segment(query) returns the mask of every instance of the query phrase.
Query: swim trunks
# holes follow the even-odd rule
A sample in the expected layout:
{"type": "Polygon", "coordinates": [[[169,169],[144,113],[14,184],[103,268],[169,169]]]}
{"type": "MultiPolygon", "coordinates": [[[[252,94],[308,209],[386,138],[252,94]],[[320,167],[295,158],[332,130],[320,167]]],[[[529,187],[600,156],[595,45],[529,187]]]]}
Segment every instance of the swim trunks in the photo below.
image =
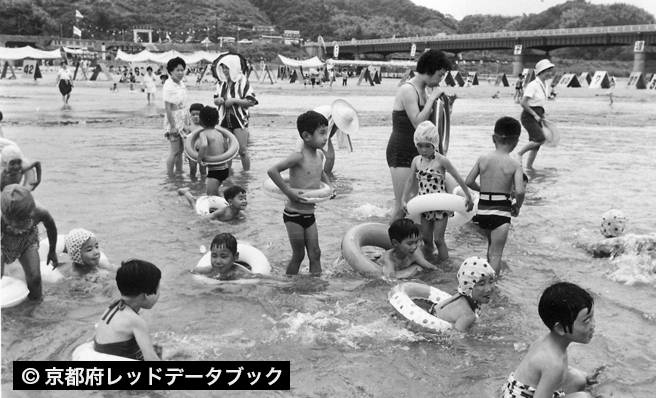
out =
{"type": "Polygon", "coordinates": [[[207,174],[207,178],[210,178],[218,180],[221,182],[225,181],[229,176],[229,173],[230,169],[228,168],[216,170],[214,169],[208,168],[207,174]]]}
{"type": "MultiPolygon", "coordinates": [[[[414,135],[415,129],[405,109],[403,110],[394,110],[392,116],[393,130],[388,142],[386,152],[386,156],[388,167],[411,167],[412,160],[419,154],[414,143],[414,135]]],[[[420,96],[417,92],[417,102],[420,113],[424,106],[420,104],[420,96]]]]}
{"type": "MultiPolygon", "coordinates": [[[[543,143],[546,139],[546,138],[542,129],[542,123],[537,121],[532,115],[525,110],[523,110],[521,114],[520,119],[522,125],[527,131],[529,135],[529,141],[543,143]]],[[[540,107],[532,107],[530,108],[542,118],[544,114],[544,108],[540,107]]]]}
{"type": "MultiPolygon", "coordinates": [[[[514,379],[514,375],[515,374],[511,373],[506,384],[504,386],[502,394],[502,398],[530,398],[534,396],[535,392],[535,388],[524,384],[514,379]]],[[[563,397],[566,394],[562,391],[557,391],[553,393],[553,398],[563,397]]]]}
{"type": "MultiPolygon", "coordinates": [[[[423,195],[433,193],[442,193],[446,192],[443,174],[438,171],[429,167],[428,169],[416,171],[416,178],[418,182],[418,194],[423,195]]],[[[430,211],[422,213],[422,217],[427,220],[440,220],[446,217],[452,216],[455,213],[446,211],[437,210],[435,211],[430,211]]]]}
{"type": "Polygon", "coordinates": [[[511,223],[511,218],[512,202],[509,194],[501,193],[497,193],[481,192],[476,217],[476,223],[478,223],[481,228],[488,230],[493,230],[506,223],[511,223]]]}
{"type": "Polygon", "coordinates": [[[316,221],[315,214],[304,214],[291,211],[285,209],[283,212],[283,219],[284,223],[290,222],[295,223],[302,227],[303,229],[307,229],[313,225],[316,221]]]}
{"type": "MultiPolygon", "coordinates": [[[[100,353],[124,357],[137,360],[143,361],[144,359],[143,355],[137,342],[134,336],[130,340],[119,342],[101,344],[96,341],[94,336],[94,350],[100,353]]],[[[106,312],[101,319],[102,320],[109,324],[114,315],[119,311],[121,311],[127,307],[133,310],[130,306],[121,299],[118,299],[111,304],[106,312]]]]}

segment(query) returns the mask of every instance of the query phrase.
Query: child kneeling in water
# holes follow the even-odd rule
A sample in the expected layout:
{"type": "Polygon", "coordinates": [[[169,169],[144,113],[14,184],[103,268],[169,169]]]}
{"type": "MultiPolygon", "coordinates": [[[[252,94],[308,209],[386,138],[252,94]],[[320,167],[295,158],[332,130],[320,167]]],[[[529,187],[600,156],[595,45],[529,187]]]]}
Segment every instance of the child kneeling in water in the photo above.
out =
{"type": "Polygon", "coordinates": [[[396,278],[410,278],[425,269],[434,270],[438,268],[426,260],[421,250],[417,250],[422,239],[418,226],[411,220],[406,218],[397,220],[389,227],[388,232],[393,248],[384,253],[382,258],[383,272],[385,276],[396,278]]]}
{"type": "Polygon", "coordinates": [[[113,302],[104,313],[101,319],[96,325],[96,332],[94,338],[94,350],[101,353],[145,361],[161,361],[152,343],[148,326],[145,320],[138,314],[141,309],[151,309],[159,301],[161,272],[154,264],[142,260],[132,259],[123,262],[116,275],[116,283],[121,294],[121,298],[113,302]]]}
{"type": "Polygon", "coordinates": [[[466,331],[475,323],[479,316],[481,311],[481,304],[488,304],[495,289],[495,279],[496,273],[486,260],[479,257],[470,257],[463,262],[457,274],[458,282],[458,294],[442,302],[435,304],[430,308],[429,312],[436,317],[453,324],[455,329],[462,331],[466,331]]]}

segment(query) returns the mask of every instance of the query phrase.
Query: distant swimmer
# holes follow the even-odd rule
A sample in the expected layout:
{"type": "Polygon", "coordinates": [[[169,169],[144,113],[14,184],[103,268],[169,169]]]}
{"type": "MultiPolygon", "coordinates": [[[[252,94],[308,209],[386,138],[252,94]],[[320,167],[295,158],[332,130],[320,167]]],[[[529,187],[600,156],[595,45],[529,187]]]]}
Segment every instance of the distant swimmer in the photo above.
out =
{"type": "MultiPolygon", "coordinates": [[[[246,192],[241,186],[233,186],[224,190],[223,196],[227,204],[212,209],[211,204],[208,204],[207,214],[201,214],[209,220],[226,221],[230,221],[243,218],[244,217],[243,212],[248,204],[246,192]]],[[[188,188],[182,188],[177,191],[180,196],[184,196],[192,207],[198,208],[198,201],[213,198],[210,196],[202,196],[199,198],[194,198],[188,188]]]]}

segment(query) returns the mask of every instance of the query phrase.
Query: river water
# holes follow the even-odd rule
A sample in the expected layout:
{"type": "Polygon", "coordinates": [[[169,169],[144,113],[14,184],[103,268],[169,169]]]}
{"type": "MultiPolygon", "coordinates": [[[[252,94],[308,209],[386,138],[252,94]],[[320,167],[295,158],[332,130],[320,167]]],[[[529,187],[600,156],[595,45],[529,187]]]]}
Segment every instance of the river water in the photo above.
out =
{"type": "MultiPolygon", "coordinates": [[[[102,249],[114,265],[134,256],[157,264],[163,272],[160,300],[153,309],[140,312],[151,328],[153,339],[165,346],[165,358],[176,360],[286,360],[291,362],[291,392],[231,392],[227,396],[354,397],[494,397],[523,357],[527,346],[546,329],[537,315],[537,301],[543,289],[557,280],[574,281],[592,292],[596,303],[596,332],[591,344],[570,346],[570,365],[589,372],[600,366],[607,366],[595,391],[605,397],[653,397],[656,371],[656,263],[649,254],[631,253],[616,259],[593,259],[583,247],[602,238],[598,230],[602,213],[612,208],[621,209],[629,219],[627,233],[646,234],[654,232],[656,210],[649,202],[655,195],[653,150],[656,146],[653,124],[636,122],[626,126],[598,119],[608,106],[604,99],[589,98],[587,105],[560,97],[555,109],[562,114],[560,147],[541,149],[520,216],[514,220],[504,255],[510,269],[499,281],[497,294],[471,332],[437,337],[410,332],[388,302],[387,294],[396,281],[360,277],[340,257],[340,242],[346,230],[362,222],[386,222],[394,202],[384,153],[391,127],[378,119],[388,121],[393,95],[370,96],[356,92],[345,98],[359,110],[364,123],[353,139],[355,152],[338,151],[333,184],[339,196],[318,206],[317,215],[324,274],[320,279],[307,277],[307,258],[298,277],[283,277],[291,251],[282,219],[282,203],[267,196],[261,188],[268,168],[291,152],[297,136],[293,122],[279,122],[338,97],[332,92],[321,95],[266,92],[259,97],[261,106],[253,110],[252,169],[244,173],[238,160],[228,185],[237,184],[247,189],[249,202],[245,219],[225,224],[200,220],[176,190],[187,185],[195,196],[204,193],[204,186],[185,175],[165,176],[167,145],[160,132],[162,105],[148,107],[124,92],[111,97],[104,88],[82,87],[74,91],[71,110],[63,110],[55,88],[2,85],[0,103],[5,114],[5,137],[18,143],[28,158],[42,161],[43,181],[33,195],[55,218],[60,234],[81,226],[96,233],[102,249]],[[201,256],[199,249],[220,232],[228,232],[260,249],[268,257],[281,283],[209,286],[199,283],[188,274],[201,256]],[[142,121],[131,124],[138,113],[142,121]]],[[[13,360],[69,360],[75,347],[93,337],[93,325],[117,293],[112,277],[94,274],[44,285],[44,301],[2,310],[2,395],[8,397],[191,397],[224,395],[217,392],[62,392],[12,392],[13,360]]],[[[490,136],[494,120],[516,106],[487,107],[483,98],[465,97],[455,106],[449,157],[464,177],[479,155],[493,149],[490,136]],[[470,117],[479,111],[491,118],[470,117]]],[[[486,254],[486,240],[473,225],[447,230],[451,260],[442,271],[423,275],[418,280],[453,294],[456,289],[455,270],[466,257],[486,254]]],[[[653,112],[654,98],[623,106],[645,112],[653,112]]],[[[208,103],[212,90],[190,92],[193,97],[208,103]]],[[[6,272],[19,276],[20,266],[6,272]]]]}

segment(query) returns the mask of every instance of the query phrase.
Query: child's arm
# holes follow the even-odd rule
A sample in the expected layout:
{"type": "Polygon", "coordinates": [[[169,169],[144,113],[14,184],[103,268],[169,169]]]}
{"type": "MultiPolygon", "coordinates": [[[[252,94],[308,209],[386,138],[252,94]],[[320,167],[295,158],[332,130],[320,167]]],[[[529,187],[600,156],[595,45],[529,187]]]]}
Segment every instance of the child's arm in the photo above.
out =
{"type": "Polygon", "coordinates": [[[206,164],[203,160],[208,146],[208,142],[206,134],[205,134],[203,130],[199,135],[199,139],[200,141],[197,159],[198,164],[201,166],[206,166],[206,164]]]}
{"type": "Polygon", "coordinates": [[[424,269],[437,270],[438,268],[425,259],[422,250],[415,250],[412,257],[413,263],[418,265],[422,268],[424,269]]]}
{"type": "Polygon", "coordinates": [[[516,168],[514,175],[515,197],[516,201],[512,204],[511,215],[515,217],[518,216],[525,197],[525,189],[523,177],[523,170],[520,164],[516,168]]]}
{"type": "Polygon", "coordinates": [[[416,192],[417,188],[417,181],[415,176],[417,169],[417,163],[419,162],[420,156],[416,156],[411,163],[411,167],[408,179],[406,182],[402,196],[402,205],[404,210],[406,210],[408,200],[411,192],[416,192]]]}
{"type": "Polygon", "coordinates": [[[139,316],[135,315],[134,325],[132,330],[135,338],[138,344],[143,355],[145,361],[162,361],[157,355],[153,346],[150,335],[148,326],[145,320],[139,316]]]}
{"type": "Polygon", "coordinates": [[[479,160],[478,159],[468,175],[465,182],[468,187],[475,191],[480,192],[480,187],[476,180],[479,176],[480,172],[479,160]]]}
{"type": "Polygon", "coordinates": [[[47,255],[46,264],[52,263],[53,269],[59,266],[59,264],[56,252],[57,242],[57,236],[58,234],[55,222],[49,212],[44,208],[37,204],[34,211],[35,221],[36,224],[42,222],[46,230],[49,243],[49,250],[47,255]]]}
{"type": "Polygon", "coordinates": [[[471,195],[467,186],[465,182],[450,161],[444,156],[436,154],[438,161],[444,168],[449,174],[451,174],[458,183],[462,189],[465,195],[465,205],[468,212],[473,209],[473,201],[471,195]]]}
{"type": "Polygon", "coordinates": [[[222,208],[218,209],[206,216],[206,218],[210,220],[223,221],[229,221],[227,220],[222,220],[222,216],[223,218],[227,213],[229,209],[229,207],[227,206],[222,208]]]}
{"type": "Polygon", "coordinates": [[[41,180],[41,164],[39,161],[35,161],[23,168],[23,173],[27,172],[28,171],[33,168],[35,169],[36,173],[36,181],[30,185],[32,185],[31,190],[33,190],[40,184],[41,180]]]}
{"type": "Polygon", "coordinates": [[[292,202],[305,202],[306,199],[293,192],[285,182],[280,174],[281,171],[287,170],[301,162],[303,158],[302,152],[294,152],[284,160],[278,163],[269,169],[267,174],[271,179],[292,202]]]}
{"type": "Polygon", "coordinates": [[[459,317],[456,321],[454,325],[454,328],[462,332],[467,331],[475,322],[476,321],[476,317],[474,313],[470,313],[459,317]]]}

